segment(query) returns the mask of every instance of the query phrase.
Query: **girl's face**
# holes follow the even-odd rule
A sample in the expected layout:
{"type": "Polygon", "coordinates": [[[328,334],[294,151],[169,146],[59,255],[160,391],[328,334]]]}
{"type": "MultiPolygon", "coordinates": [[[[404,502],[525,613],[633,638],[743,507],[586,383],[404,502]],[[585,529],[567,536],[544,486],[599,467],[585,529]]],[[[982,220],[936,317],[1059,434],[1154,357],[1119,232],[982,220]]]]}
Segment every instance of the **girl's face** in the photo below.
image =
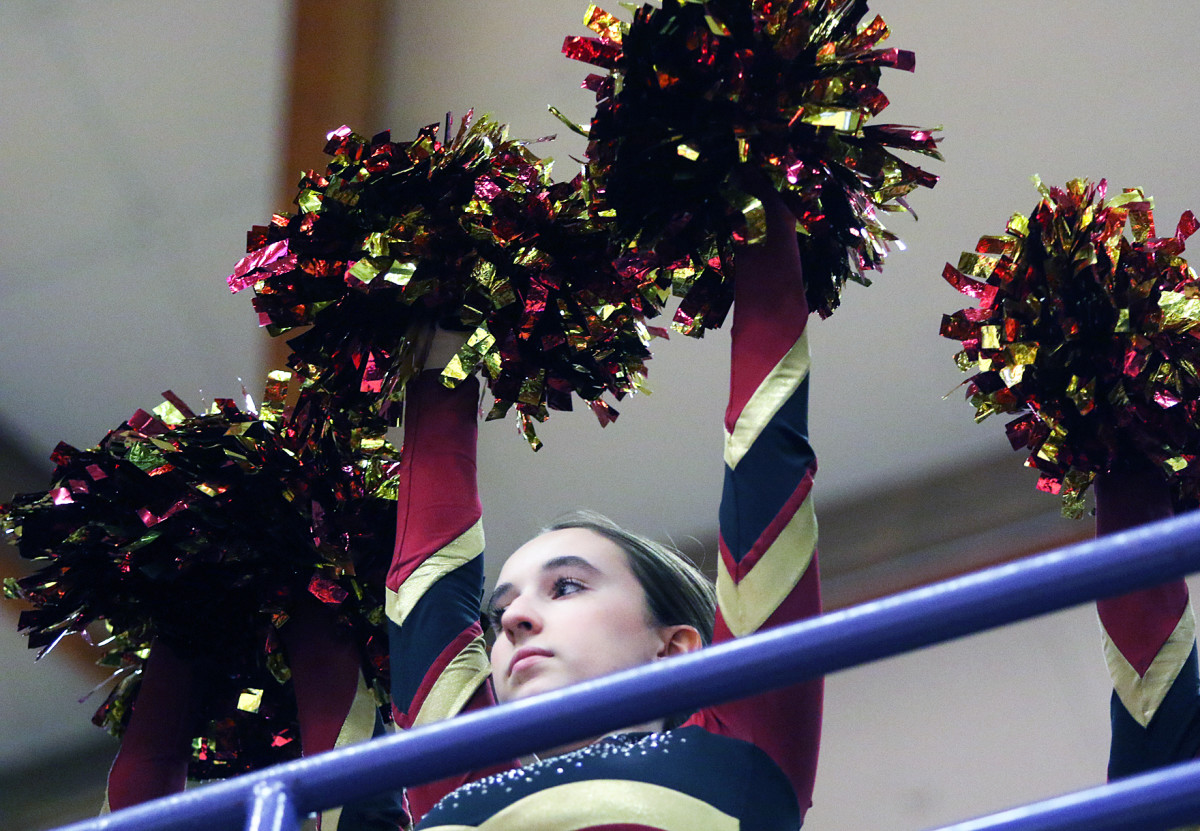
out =
{"type": "Polygon", "coordinates": [[[519,548],[503,565],[497,587],[486,606],[497,635],[491,654],[492,675],[497,697],[502,701],[513,700],[647,663],[681,650],[677,631],[692,627],[660,626],[651,619],[645,593],[629,567],[626,554],[612,541],[586,528],[565,528],[544,533],[519,548]]]}

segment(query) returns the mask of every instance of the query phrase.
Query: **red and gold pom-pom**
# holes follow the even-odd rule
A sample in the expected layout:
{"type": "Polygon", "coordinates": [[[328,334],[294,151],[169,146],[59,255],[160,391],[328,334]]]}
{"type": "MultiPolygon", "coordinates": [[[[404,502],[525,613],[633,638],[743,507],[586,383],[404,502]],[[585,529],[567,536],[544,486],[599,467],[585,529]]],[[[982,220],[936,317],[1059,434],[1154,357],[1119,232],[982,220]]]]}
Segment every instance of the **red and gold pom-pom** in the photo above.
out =
{"type": "Polygon", "coordinates": [[[485,118],[472,122],[468,113],[453,138],[440,141],[437,124],[423,129],[414,141],[394,143],[386,132],[367,141],[345,127],[330,134],[326,152],[333,158],[323,176],[312,173],[301,182],[296,215],[274,217],[269,226],[251,231],[248,252],[228,281],[234,292],[252,286],[261,323],[274,334],[311,327],[290,341],[290,365],[303,377],[305,400],[316,399],[338,435],[394,420],[405,382],[422,367],[424,339],[436,325],[469,333],[465,344],[442,374],[449,386],[480,369],[496,400],[491,418],[516,408],[523,432],[536,448],[533,421],[545,420],[549,409],[570,409],[572,392],[607,419],[616,412],[601,398],[606,392],[618,399],[637,388],[644,377],[650,333],[642,320],[657,311],[636,275],[617,273],[608,254],[606,229],[589,213],[579,177],[571,183],[552,183],[547,162],[534,156],[524,143],[509,139],[503,126],[485,118]]]}
{"type": "Polygon", "coordinates": [[[598,38],[567,37],[564,54],[607,71],[587,78],[583,86],[596,94],[597,107],[588,130],[588,162],[596,214],[613,220],[624,268],[646,274],[683,297],[674,326],[694,336],[720,325],[732,300],[731,263],[734,242],[756,242],[765,232],[761,201],[750,195],[763,181],[777,189],[798,220],[809,305],[824,317],[833,313],[847,279],[869,284],[863,270],[878,270],[895,236],[881,225],[880,212],[906,210],[904,196],[919,186],[933,187],[936,177],[898,158],[893,148],[940,158],[931,130],[866,123],[889,104],[877,85],[883,68],[913,69],[913,53],[878,46],[889,34],[881,18],[861,26],[867,3],[836,0],[784,3],[773,0],[664,0],[661,8],[643,4],[629,25],[592,5],[584,20],[598,38]]]}
{"type": "Polygon", "coordinates": [[[961,369],[975,374],[965,383],[978,422],[994,413],[1020,414],[1006,426],[1012,447],[1032,450],[1026,464],[1040,470],[1039,489],[1062,495],[1064,515],[1081,516],[1084,493],[1098,473],[1146,460],[1169,473],[1178,503],[1194,506],[1200,494],[1200,375],[1200,283],[1182,255],[1186,240],[1200,225],[1190,211],[1182,216],[1172,237],[1156,237],[1151,200],[1134,188],[1107,200],[1105,184],[1074,180],[1064,190],[1037,184],[1043,198],[1029,217],[1014,215],[1003,236],[983,237],[975,249],[943,272],[948,282],[979,305],[944,317],[940,334],[964,344],[956,359],[961,369]]]}
{"type": "Polygon", "coordinates": [[[224,777],[298,756],[298,743],[280,737],[296,736],[295,707],[278,631],[301,603],[321,602],[360,641],[364,676],[384,696],[389,686],[384,642],[382,577],[389,563],[394,533],[394,486],[382,446],[370,462],[349,461],[338,449],[296,445],[284,424],[282,379],[274,378],[270,399],[259,413],[240,409],[232,400],[218,399],[209,412],[197,414],[172,394],[151,414],[140,410],[88,451],[60,444],[51,457],[57,466],[48,491],[19,495],[0,511],[0,521],[23,557],[39,564],[33,575],[5,581],[6,595],[33,604],[18,621],[33,648],[49,649],[62,638],[102,622],[112,635],[101,663],[114,667],[121,679],[94,719],[118,734],[123,730],[152,641],[167,644],[181,656],[213,670],[205,698],[204,753],[196,757],[189,772],[196,778],[224,777]],[[221,724],[240,725],[233,745],[217,740],[221,724]],[[247,690],[263,691],[250,709],[242,696],[247,690]]]}

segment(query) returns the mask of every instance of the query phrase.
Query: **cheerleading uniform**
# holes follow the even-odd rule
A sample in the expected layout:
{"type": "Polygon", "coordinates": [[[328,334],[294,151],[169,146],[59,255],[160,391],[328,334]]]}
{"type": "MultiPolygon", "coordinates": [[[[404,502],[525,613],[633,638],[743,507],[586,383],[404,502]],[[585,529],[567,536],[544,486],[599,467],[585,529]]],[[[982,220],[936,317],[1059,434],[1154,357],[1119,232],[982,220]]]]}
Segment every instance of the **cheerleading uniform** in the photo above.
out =
{"type": "Polygon", "coordinates": [[[1198,673],[1194,619],[1185,582],[1180,581],[1097,603],[1104,632],[1105,656],[1114,686],[1111,705],[1112,741],[1108,772],[1111,780],[1197,757],[1200,752],[1200,677],[1198,673]]]}
{"type": "MultiPolygon", "coordinates": [[[[1097,605],[1104,634],[1105,656],[1114,687],[1111,703],[1112,737],[1108,774],[1111,780],[1197,757],[1200,752],[1200,686],[1195,639],[1195,622],[1185,581],[1180,580],[1119,597],[1100,600],[1097,605]]],[[[1105,474],[1097,479],[1097,533],[1106,534],[1167,517],[1171,514],[1171,499],[1161,474],[1105,474]]]]}
{"type": "MultiPolygon", "coordinates": [[[[577,751],[522,767],[515,760],[408,790],[408,801],[419,828],[523,828],[535,827],[681,829],[688,828],[795,829],[810,805],[819,738],[822,682],[817,680],[700,710],[679,728],[664,733],[612,735],[577,751]]],[[[730,400],[726,415],[725,478],[720,508],[717,642],[820,613],[815,520],[809,495],[816,463],[806,435],[808,356],[805,329],[807,310],[799,278],[799,261],[792,244],[789,257],[752,248],[739,253],[738,271],[746,275],[736,293],[730,400]]],[[[401,727],[417,726],[494,703],[479,612],[483,578],[481,512],[475,483],[476,387],[473,382],[446,391],[429,372],[410,386],[397,532],[397,555],[388,579],[395,717],[401,727]]]]}
{"type": "MultiPolygon", "coordinates": [[[[201,748],[194,749],[196,733],[211,711],[218,710],[223,701],[212,699],[228,668],[210,661],[187,660],[163,641],[154,642],[122,741],[108,776],[104,811],[115,810],[182,791],[201,748]]],[[[305,756],[368,740],[383,731],[374,694],[366,685],[361,668],[362,657],[352,635],[339,630],[331,613],[307,598],[295,607],[282,636],[292,680],[288,690],[294,697],[295,710],[288,722],[296,725],[280,735],[293,740],[298,726],[305,756]]],[[[328,831],[364,831],[396,827],[399,810],[382,799],[323,811],[319,827],[328,831]]],[[[236,763],[252,769],[279,761],[256,756],[258,734],[241,736],[231,720],[221,720],[228,747],[241,753],[236,763]]]]}

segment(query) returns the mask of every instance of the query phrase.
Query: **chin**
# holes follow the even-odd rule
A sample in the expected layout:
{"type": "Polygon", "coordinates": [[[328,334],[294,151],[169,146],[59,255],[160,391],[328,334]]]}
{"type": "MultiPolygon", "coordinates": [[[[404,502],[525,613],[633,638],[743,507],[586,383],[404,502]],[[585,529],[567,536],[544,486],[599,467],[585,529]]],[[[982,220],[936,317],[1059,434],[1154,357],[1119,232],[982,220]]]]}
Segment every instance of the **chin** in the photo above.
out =
{"type": "Polygon", "coordinates": [[[568,686],[570,682],[557,682],[552,679],[538,677],[526,681],[514,688],[510,687],[501,698],[499,690],[497,694],[501,701],[513,701],[533,696],[541,693],[550,692],[568,686]]]}

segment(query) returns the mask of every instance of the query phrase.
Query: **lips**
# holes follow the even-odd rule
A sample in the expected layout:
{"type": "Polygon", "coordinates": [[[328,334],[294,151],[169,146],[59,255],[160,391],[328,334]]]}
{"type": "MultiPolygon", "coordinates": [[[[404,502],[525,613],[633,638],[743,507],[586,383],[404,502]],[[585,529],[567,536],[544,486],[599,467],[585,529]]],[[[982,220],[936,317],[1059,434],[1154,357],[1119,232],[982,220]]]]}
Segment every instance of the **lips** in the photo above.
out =
{"type": "Polygon", "coordinates": [[[512,657],[508,666],[507,674],[510,678],[519,664],[528,659],[539,657],[547,657],[552,656],[552,652],[545,649],[534,647],[522,647],[515,652],[512,657]]]}

